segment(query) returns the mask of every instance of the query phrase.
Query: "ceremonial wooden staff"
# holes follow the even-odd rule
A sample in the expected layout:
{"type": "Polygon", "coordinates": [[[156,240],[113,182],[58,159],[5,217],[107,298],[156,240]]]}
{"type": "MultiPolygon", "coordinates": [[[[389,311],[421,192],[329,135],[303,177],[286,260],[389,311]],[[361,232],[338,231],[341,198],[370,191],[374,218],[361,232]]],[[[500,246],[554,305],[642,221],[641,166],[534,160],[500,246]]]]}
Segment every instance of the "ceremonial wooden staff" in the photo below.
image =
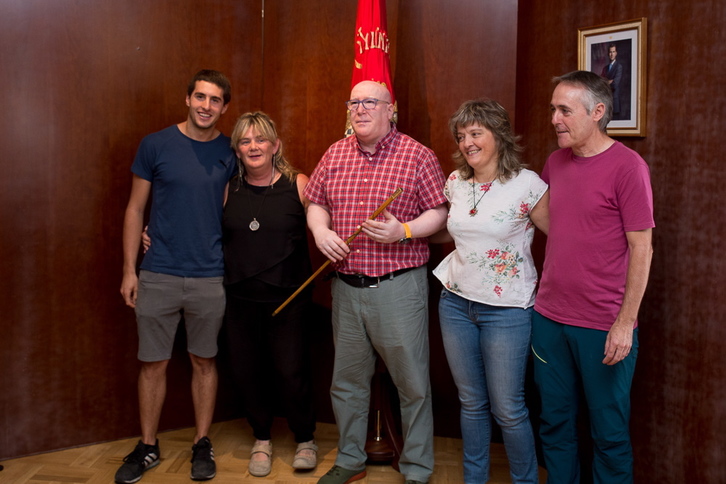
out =
{"type": "MultiPolygon", "coordinates": [[[[275,316],[283,309],[308,285],[332,262],[329,258],[326,262],[306,280],[295,292],[272,313],[272,316],[275,316]]],[[[397,188],[392,195],[379,206],[376,210],[368,219],[369,220],[374,219],[381,214],[390,203],[394,200],[403,192],[402,188],[397,188]]],[[[350,245],[353,240],[357,237],[362,230],[362,226],[359,226],[353,234],[346,240],[346,244],[350,245]]]]}

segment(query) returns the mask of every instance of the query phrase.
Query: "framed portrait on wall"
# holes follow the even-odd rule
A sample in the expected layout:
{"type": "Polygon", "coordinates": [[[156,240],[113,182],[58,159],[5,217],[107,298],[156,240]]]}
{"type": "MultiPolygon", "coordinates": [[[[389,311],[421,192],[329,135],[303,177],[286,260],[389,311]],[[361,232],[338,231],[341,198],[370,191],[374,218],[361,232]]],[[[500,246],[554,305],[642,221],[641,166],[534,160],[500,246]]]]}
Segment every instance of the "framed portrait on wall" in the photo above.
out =
{"type": "Polygon", "coordinates": [[[646,136],[646,65],[647,18],[578,29],[578,69],[594,72],[607,80],[613,91],[613,116],[607,128],[608,134],[612,136],[629,136],[642,137],[646,136]]]}

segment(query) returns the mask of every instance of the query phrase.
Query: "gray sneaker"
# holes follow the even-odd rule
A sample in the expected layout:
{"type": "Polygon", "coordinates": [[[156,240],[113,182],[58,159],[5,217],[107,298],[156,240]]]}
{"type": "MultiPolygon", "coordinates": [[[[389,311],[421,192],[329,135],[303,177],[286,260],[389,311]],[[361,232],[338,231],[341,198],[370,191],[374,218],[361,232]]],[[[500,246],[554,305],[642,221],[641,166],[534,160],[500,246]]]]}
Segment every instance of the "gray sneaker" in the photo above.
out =
{"type": "Polygon", "coordinates": [[[345,484],[362,479],[366,476],[366,471],[365,469],[358,471],[346,469],[335,464],[326,474],[319,479],[318,484],[345,484]]]}
{"type": "Polygon", "coordinates": [[[202,481],[211,479],[216,476],[216,464],[214,458],[214,452],[211,442],[208,437],[205,436],[192,446],[192,461],[191,479],[197,481],[202,481]]]}
{"type": "Polygon", "coordinates": [[[131,484],[139,481],[145,471],[159,464],[160,460],[160,452],[157,439],[155,445],[150,445],[144,444],[140,439],[134,450],[123,459],[124,463],[118,470],[115,475],[115,482],[118,484],[131,484]]]}

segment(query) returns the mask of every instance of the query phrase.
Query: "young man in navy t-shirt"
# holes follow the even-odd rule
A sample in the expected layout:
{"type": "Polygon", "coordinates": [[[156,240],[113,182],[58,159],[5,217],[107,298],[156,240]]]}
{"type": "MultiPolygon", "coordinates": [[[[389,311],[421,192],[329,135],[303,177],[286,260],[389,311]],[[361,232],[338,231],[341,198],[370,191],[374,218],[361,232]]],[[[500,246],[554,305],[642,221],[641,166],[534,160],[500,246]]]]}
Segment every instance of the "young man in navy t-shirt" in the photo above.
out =
{"type": "Polygon", "coordinates": [[[217,338],[225,308],[225,295],[222,282],[224,271],[222,249],[222,216],[225,186],[237,168],[228,138],[215,128],[216,124],[227,108],[231,97],[229,80],[216,70],[202,70],[190,81],[186,99],[188,115],[185,121],[145,137],[142,141],[131,169],[133,174],[132,189],[124,220],[123,241],[124,262],[121,292],[127,305],[136,309],[141,367],[138,385],[142,436],[134,451],[126,456],[114,479],[121,484],[137,482],[146,470],[158,464],[160,455],[157,436],[158,425],[166,391],[166,369],[171,356],[176,331],[183,312],[187,334],[188,351],[192,364],[192,393],[196,422],[196,433],[192,450],[192,480],[207,480],[217,475],[212,446],[207,435],[212,421],[218,381],[215,359],[217,352],[217,338]],[[152,198],[148,234],[153,243],[143,259],[137,276],[137,260],[145,210],[150,194],[152,198]]]}

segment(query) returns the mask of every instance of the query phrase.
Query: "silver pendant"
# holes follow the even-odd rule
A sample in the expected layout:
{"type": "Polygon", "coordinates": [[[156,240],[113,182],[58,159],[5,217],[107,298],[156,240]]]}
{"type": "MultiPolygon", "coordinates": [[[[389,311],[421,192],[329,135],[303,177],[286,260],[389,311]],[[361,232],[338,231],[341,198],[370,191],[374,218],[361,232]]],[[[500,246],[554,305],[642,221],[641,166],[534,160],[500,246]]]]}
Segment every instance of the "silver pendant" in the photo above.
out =
{"type": "Polygon", "coordinates": [[[249,225],[250,230],[255,231],[259,230],[260,225],[256,218],[251,221],[249,225]]]}

